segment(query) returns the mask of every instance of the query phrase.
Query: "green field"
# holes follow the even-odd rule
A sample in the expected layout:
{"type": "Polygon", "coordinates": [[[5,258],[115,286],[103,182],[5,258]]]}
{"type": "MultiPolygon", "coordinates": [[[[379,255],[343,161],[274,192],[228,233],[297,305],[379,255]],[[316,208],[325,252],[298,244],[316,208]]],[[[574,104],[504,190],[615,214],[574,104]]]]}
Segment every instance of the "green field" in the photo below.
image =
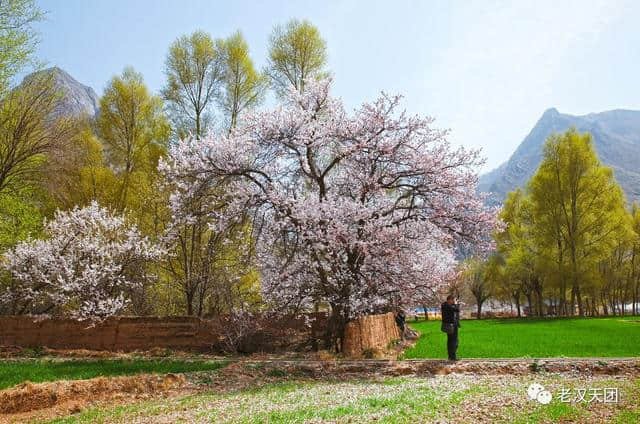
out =
{"type": "Polygon", "coordinates": [[[36,382],[42,382],[60,380],[74,380],[87,379],[102,376],[117,376],[147,373],[157,373],[161,374],[211,370],[219,369],[227,363],[223,361],[192,361],[170,360],[154,360],[137,359],[131,360],[24,360],[0,361],[0,390],[14,386],[25,381],[36,382]]]}
{"type": "MultiPolygon", "coordinates": [[[[640,316],[629,317],[536,319],[532,318],[512,319],[462,320],[459,332],[458,358],[507,358],[528,357],[533,358],[556,357],[640,357],[640,316]]],[[[421,321],[414,323],[409,323],[411,327],[419,331],[421,335],[415,347],[406,351],[404,355],[405,359],[430,358],[447,358],[446,341],[446,334],[440,331],[440,321],[421,321]]]]}

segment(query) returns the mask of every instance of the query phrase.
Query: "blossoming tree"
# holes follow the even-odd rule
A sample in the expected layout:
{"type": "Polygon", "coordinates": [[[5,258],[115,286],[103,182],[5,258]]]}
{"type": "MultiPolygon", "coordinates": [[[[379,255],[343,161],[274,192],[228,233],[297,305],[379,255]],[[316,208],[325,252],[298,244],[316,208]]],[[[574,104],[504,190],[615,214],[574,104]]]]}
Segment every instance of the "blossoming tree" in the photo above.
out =
{"type": "Polygon", "coordinates": [[[439,288],[454,268],[454,247],[464,245],[486,248],[495,221],[495,212],[484,209],[482,198],[476,194],[477,168],[482,162],[479,152],[450,147],[445,131],[432,128],[432,118],[411,117],[397,111],[400,98],[383,95],[372,104],[365,104],[352,115],[346,113],[341,101],[329,95],[330,80],[307,84],[303,93],[292,90],[283,105],[272,111],[253,113],[229,135],[182,142],[172,147],[168,160],[159,166],[176,189],[172,196],[172,209],[175,216],[188,215],[187,205],[198,199],[210,205],[208,213],[222,226],[249,214],[253,216],[256,233],[256,253],[261,272],[263,295],[280,310],[299,310],[321,301],[330,304],[333,341],[339,339],[347,322],[357,316],[378,310],[392,299],[407,303],[439,288]]]}
{"type": "Polygon", "coordinates": [[[0,302],[14,314],[30,313],[35,314],[64,315],[82,319],[101,319],[121,312],[128,305],[131,293],[140,288],[143,280],[148,277],[145,272],[145,264],[160,257],[164,251],[139,234],[135,226],[129,226],[121,216],[114,215],[94,202],[88,206],[67,211],[57,211],[54,218],[45,224],[45,239],[24,241],[5,253],[2,266],[10,275],[10,283],[0,295],[0,302]]]}

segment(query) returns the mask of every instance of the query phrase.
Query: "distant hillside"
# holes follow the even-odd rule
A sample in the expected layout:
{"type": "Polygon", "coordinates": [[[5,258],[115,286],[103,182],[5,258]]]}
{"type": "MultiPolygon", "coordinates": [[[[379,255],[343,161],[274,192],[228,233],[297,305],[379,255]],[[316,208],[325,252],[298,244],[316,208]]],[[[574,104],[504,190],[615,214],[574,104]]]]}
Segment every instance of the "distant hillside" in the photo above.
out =
{"type": "Polygon", "coordinates": [[[54,67],[38,71],[25,77],[25,79],[31,78],[35,75],[39,76],[44,75],[51,75],[55,88],[62,94],[62,98],[58,106],[54,112],[54,116],[80,116],[87,115],[92,118],[98,113],[99,103],[99,99],[94,90],[90,87],[81,84],[65,71],[57,67],[54,67]]]}
{"type": "Polygon", "coordinates": [[[548,109],[542,116],[508,161],[486,174],[480,176],[479,191],[492,192],[491,203],[496,204],[500,203],[506,198],[506,194],[518,187],[524,187],[538,167],[541,161],[544,142],[551,133],[564,131],[572,126],[576,127],[578,131],[591,133],[596,151],[601,161],[613,169],[616,179],[623,189],[629,202],[640,200],[640,111],[615,110],[578,116],[559,113],[556,109],[548,109]]]}

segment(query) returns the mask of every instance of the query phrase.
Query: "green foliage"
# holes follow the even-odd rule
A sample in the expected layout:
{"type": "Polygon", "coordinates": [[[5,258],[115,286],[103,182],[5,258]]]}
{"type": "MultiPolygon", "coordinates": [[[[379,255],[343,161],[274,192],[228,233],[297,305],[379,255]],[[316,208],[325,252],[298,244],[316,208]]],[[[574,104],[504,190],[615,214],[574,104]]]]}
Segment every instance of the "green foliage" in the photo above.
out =
{"type": "Polygon", "coordinates": [[[174,132],[179,140],[191,134],[198,138],[205,134],[212,125],[213,115],[211,109],[219,90],[224,74],[224,40],[213,40],[209,34],[203,31],[196,31],[189,36],[184,35],[175,40],[170,47],[165,63],[166,85],[162,90],[162,94],[167,103],[169,114],[172,120],[174,132]]]}
{"type": "Polygon", "coordinates": [[[48,75],[35,74],[6,94],[0,103],[0,252],[29,237],[38,237],[42,224],[43,218],[51,216],[55,206],[44,182],[50,166],[49,158],[56,156],[62,146],[73,135],[74,127],[73,121],[65,117],[50,119],[60,97],[48,75]]]}
{"type": "Polygon", "coordinates": [[[501,271],[500,266],[500,259],[498,255],[494,255],[484,262],[475,258],[468,258],[462,265],[462,269],[461,276],[464,287],[469,291],[475,302],[477,307],[477,318],[481,319],[482,305],[491,297],[493,289],[492,281],[498,278],[501,271]]]}
{"type": "Polygon", "coordinates": [[[42,208],[42,204],[37,200],[39,193],[33,188],[26,187],[19,192],[12,192],[0,193],[0,251],[4,251],[8,248],[12,247],[17,243],[30,237],[37,238],[42,228],[43,216],[41,212],[42,208]]]}
{"type": "Polygon", "coordinates": [[[291,85],[300,91],[304,90],[305,79],[323,77],[327,75],[325,68],[327,60],[327,52],[326,43],[322,38],[318,29],[307,20],[300,21],[292,18],[284,27],[279,25],[274,28],[269,41],[268,72],[275,90],[280,93],[286,92],[291,85]]]}
{"type": "MultiPolygon", "coordinates": [[[[151,95],[143,81],[142,75],[127,67],[121,76],[113,77],[100,101],[100,114],[97,120],[98,135],[104,143],[109,163],[118,178],[118,192],[113,206],[115,210],[121,212],[130,206],[130,202],[137,203],[141,200],[146,200],[145,193],[153,189],[153,184],[157,173],[156,169],[159,158],[165,154],[170,128],[163,112],[162,99],[151,95]]],[[[135,204],[129,209],[138,210],[143,209],[141,204],[135,204]]]]}
{"type": "Polygon", "coordinates": [[[8,87],[10,79],[15,75],[26,65],[32,62],[32,57],[37,45],[37,35],[33,28],[33,24],[43,19],[44,15],[34,0],[1,0],[0,5],[0,95],[4,94],[8,87]]]}
{"type": "Polygon", "coordinates": [[[59,153],[48,160],[45,171],[47,176],[43,184],[61,209],[70,209],[77,205],[89,205],[94,199],[103,205],[116,205],[119,183],[114,171],[110,168],[105,158],[103,142],[95,135],[91,121],[81,120],[76,123],[77,130],[73,137],[63,147],[59,153]]]}
{"type": "Polygon", "coordinates": [[[52,115],[60,99],[60,95],[55,88],[50,75],[35,74],[23,81],[21,85],[15,88],[0,100],[0,192],[10,189],[17,190],[40,180],[39,173],[48,155],[54,154],[72,135],[74,128],[72,120],[67,117],[56,117],[52,115]]]}
{"type": "Polygon", "coordinates": [[[582,315],[583,310],[582,295],[587,288],[596,284],[598,279],[596,268],[599,262],[607,258],[621,239],[627,238],[630,232],[629,223],[629,215],[625,209],[624,198],[621,189],[614,179],[612,170],[600,164],[592,145],[590,134],[579,134],[574,128],[563,134],[550,136],[545,145],[543,161],[538,171],[531,180],[529,188],[533,207],[534,225],[543,245],[556,253],[559,266],[566,257],[567,264],[563,269],[569,277],[569,284],[582,315]]]}
{"type": "Polygon", "coordinates": [[[639,233],[633,232],[631,216],[625,208],[625,201],[620,187],[615,181],[612,170],[602,165],[598,159],[588,133],[580,134],[573,128],[564,133],[551,135],[545,144],[542,163],[524,191],[519,189],[509,194],[500,215],[508,228],[495,234],[498,250],[504,261],[498,292],[505,298],[510,298],[519,303],[521,296],[525,296],[536,313],[544,314],[543,298],[555,299],[561,314],[573,314],[573,304],[578,304],[578,312],[582,315],[588,310],[593,314],[608,284],[619,285],[628,280],[627,257],[639,233]]]}
{"type": "Polygon", "coordinates": [[[250,255],[253,242],[250,223],[248,218],[242,226],[234,226],[218,231],[211,231],[207,220],[199,217],[194,222],[184,223],[177,228],[177,240],[170,255],[165,260],[166,277],[174,287],[168,287],[169,292],[180,293],[180,303],[187,314],[201,316],[207,314],[215,315],[228,313],[233,309],[253,309],[261,301],[259,282],[259,275],[252,263],[250,255]]]}
{"type": "Polygon", "coordinates": [[[242,34],[238,31],[224,41],[223,47],[224,61],[224,74],[223,81],[224,89],[220,101],[221,106],[229,123],[229,130],[236,126],[239,115],[245,110],[257,104],[261,101],[267,86],[267,77],[256,70],[249,54],[249,48],[242,34]]]}

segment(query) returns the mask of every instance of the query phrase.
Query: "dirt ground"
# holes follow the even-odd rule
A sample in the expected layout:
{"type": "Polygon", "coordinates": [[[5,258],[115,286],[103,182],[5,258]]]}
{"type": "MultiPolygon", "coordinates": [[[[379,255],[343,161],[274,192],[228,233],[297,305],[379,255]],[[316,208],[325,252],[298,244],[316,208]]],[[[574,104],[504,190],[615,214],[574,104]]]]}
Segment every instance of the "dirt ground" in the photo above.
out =
{"type": "MultiPolygon", "coordinates": [[[[583,378],[591,376],[614,376],[636,378],[640,376],[640,359],[619,359],[601,358],[587,359],[505,360],[462,360],[454,363],[438,360],[338,360],[330,355],[320,353],[307,359],[258,356],[231,361],[229,365],[219,370],[175,375],[141,375],[122,377],[101,377],[87,380],[50,382],[35,384],[27,382],[13,388],[0,391],[0,422],[29,422],[71,415],[93,406],[118,405],[135,403],[142,400],[169,398],[204,392],[233,392],[270,383],[289,380],[302,381],[339,381],[403,376],[422,377],[452,374],[483,376],[552,374],[583,378]]],[[[103,357],[97,352],[56,352],[72,359],[103,357]]]]}

